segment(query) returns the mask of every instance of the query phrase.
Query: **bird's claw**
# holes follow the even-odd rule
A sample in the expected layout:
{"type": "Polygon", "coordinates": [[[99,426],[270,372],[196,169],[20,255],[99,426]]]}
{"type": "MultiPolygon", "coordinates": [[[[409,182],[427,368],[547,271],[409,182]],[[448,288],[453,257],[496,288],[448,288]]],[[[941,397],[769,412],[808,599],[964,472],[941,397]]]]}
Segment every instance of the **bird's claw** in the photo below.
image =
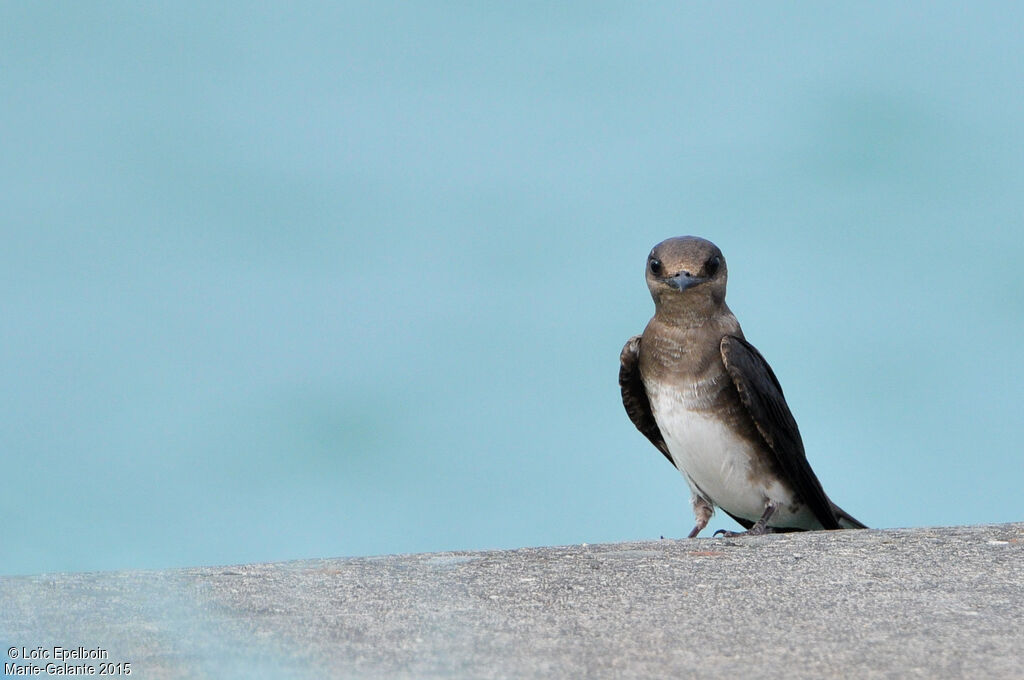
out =
{"type": "Polygon", "coordinates": [[[720,529],[714,532],[713,537],[724,536],[722,537],[730,538],[747,535],[749,532],[736,532],[720,529]]]}

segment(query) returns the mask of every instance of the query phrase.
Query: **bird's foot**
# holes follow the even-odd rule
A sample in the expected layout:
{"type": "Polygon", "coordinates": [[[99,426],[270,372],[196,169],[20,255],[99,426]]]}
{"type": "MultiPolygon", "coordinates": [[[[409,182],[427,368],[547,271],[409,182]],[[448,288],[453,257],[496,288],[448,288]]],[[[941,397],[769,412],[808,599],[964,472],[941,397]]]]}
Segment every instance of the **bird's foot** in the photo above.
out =
{"type": "Polygon", "coordinates": [[[720,529],[713,534],[714,538],[720,535],[727,537],[733,537],[757,535],[761,535],[773,532],[772,528],[768,526],[768,522],[777,509],[778,505],[772,501],[768,501],[762,516],[758,520],[749,530],[741,532],[734,532],[720,529]]]}
{"type": "Polygon", "coordinates": [[[747,531],[735,532],[721,529],[714,532],[713,537],[722,536],[728,538],[762,535],[776,532],[770,527],[764,526],[759,529],[756,525],[747,531]]]}
{"type": "Polygon", "coordinates": [[[731,531],[720,529],[713,533],[713,537],[717,537],[721,536],[727,538],[732,538],[747,535],[748,531],[738,532],[731,531]]]}

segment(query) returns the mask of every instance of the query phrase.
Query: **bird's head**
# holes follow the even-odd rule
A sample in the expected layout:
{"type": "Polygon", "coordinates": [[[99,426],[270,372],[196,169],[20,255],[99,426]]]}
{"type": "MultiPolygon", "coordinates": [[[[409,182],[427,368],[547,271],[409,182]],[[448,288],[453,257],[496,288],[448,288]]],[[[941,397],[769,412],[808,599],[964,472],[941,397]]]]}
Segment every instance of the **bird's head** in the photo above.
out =
{"type": "Polygon", "coordinates": [[[725,298],[727,279],[727,267],[724,257],[718,247],[710,241],[694,236],[684,236],[667,239],[656,245],[648,256],[646,267],[646,281],[659,312],[672,316],[679,314],[707,313],[723,303],[725,298]]]}

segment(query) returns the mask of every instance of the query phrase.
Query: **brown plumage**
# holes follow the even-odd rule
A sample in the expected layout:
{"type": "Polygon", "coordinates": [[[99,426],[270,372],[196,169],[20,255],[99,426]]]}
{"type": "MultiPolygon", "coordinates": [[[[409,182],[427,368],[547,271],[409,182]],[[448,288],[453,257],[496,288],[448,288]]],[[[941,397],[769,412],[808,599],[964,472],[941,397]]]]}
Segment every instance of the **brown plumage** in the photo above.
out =
{"type": "Polygon", "coordinates": [[[632,422],[682,473],[691,488],[697,524],[690,535],[695,536],[706,524],[716,505],[752,532],[865,527],[830,501],[808,463],[798,429],[773,371],[758,351],[745,340],[738,322],[725,303],[727,269],[724,257],[714,243],[695,237],[680,237],[657,244],[648,258],[646,278],[657,309],[642,336],[631,337],[620,354],[620,386],[624,407],[632,422]]]}

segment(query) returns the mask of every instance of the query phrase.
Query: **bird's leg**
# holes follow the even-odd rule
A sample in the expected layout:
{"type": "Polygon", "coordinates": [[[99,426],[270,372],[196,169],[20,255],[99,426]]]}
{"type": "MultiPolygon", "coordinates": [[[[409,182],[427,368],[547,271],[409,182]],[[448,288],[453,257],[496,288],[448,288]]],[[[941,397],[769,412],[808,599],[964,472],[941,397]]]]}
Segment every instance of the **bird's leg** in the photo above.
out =
{"type": "Polygon", "coordinates": [[[734,537],[748,535],[762,535],[768,533],[772,533],[772,529],[766,525],[767,523],[778,508],[778,504],[770,499],[766,504],[764,511],[759,519],[749,530],[742,532],[734,532],[723,530],[719,530],[714,533],[714,536],[734,537]]]}
{"type": "Polygon", "coordinates": [[[713,514],[713,507],[707,500],[700,496],[695,494],[692,498],[692,504],[696,520],[696,524],[688,536],[688,538],[694,538],[705,528],[713,514]]]}
{"type": "Polygon", "coordinates": [[[767,523],[779,506],[776,502],[769,500],[761,517],[747,533],[751,535],[761,535],[770,531],[767,523]]]}

